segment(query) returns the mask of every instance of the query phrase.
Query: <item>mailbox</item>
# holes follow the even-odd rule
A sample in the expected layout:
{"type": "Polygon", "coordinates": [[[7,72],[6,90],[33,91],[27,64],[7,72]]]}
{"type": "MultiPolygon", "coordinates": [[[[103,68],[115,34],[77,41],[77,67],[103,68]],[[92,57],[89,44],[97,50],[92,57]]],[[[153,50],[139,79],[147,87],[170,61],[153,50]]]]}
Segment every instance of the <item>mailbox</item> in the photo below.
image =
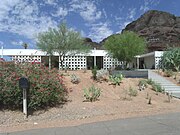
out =
{"type": "Polygon", "coordinates": [[[23,92],[23,113],[25,114],[25,118],[27,118],[28,115],[27,110],[27,91],[29,88],[29,82],[27,78],[23,77],[22,76],[19,80],[19,86],[21,90],[22,88],[23,92]]]}
{"type": "Polygon", "coordinates": [[[29,82],[27,78],[23,77],[22,76],[19,80],[19,87],[22,89],[28,89],[29,87],[29,82]]]}

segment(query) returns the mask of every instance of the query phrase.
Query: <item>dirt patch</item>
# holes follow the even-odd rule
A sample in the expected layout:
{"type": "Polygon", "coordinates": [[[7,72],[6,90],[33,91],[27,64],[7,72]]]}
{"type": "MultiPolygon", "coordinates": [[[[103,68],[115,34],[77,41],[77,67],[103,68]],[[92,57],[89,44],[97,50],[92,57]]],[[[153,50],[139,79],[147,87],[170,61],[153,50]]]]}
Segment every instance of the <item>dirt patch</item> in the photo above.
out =
{"type": "Polygon", "coordinates": [[[37,111],[33,115],[29,115],[27,119],[24,119],[22,112],[18,111],[0,110],[0,132],[8,132],[21,130],[25,130],[34,128],[57,127],[78,125],[84,123],[108,120],[112,119],[133,117],[150,115],[163,113],[176,112],[180,112],[180,100],[173,98],[170,103],[167,102],[168,98],[166,95],[160,93],[156,96],[156,92],[152,91],[150,86],[143,91],[139,91],[138,88],[139,78],[124,78],[120,86],[115,87],[108,82],[96,82],[91,79],[91,71],[87,71],[87,73],[83,73],[80,69],[80,71],[69,71],[64,78],[64,82],[68,89],[69,94],[68,101],[65,105],[48,109],[49,110],[37,111]],[[83,89],[93,85],[101,89],[101,95],[99,101],[93,102],[84,102],[83,89]],[[81,80],[79,84],[72,84],[70,80],[71,80],[70,75],[72,74],[77,75],[81,80]],[[130,87],[134,89],[138,90],[138,95],[135,97],[131,97],[127,94],[130,87]],[[147,96],[152,98],[152,105],[148,104],[147,96]]]}

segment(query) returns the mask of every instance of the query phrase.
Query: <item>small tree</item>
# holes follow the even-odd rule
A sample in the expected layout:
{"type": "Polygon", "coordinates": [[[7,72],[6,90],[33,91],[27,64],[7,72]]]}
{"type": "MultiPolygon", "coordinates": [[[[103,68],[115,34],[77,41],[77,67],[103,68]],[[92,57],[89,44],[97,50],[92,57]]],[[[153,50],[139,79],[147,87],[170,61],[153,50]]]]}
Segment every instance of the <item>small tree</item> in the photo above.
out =
{"type": "Polygon", "coordinates": [[[50,30],[48,32],[40,33],[38,36],[37,47],[43,51],[44,51],[48,54],[46,55],[49,55],[49,69],[51,69],[51,61],[53,54],[53,53],[55,49],[54,49],[55,47],[54,42],[52,36],[53,38],[52,29],[48,29],[50,30]]]}
{"type": "Polygon", "coordinates": [[[145,50],[146,45],[145,44],[145,40],[133,32],[127,31],[126,31],[121,34],[114,35],[109,38],[104,44],[105,49],[107,49],[111,57],[116,58],[120,61],[124,61],[124,66],[126,66],[127,68],[128,63],[132,61],[136,55],[142,54],[145,50]]]}
{"type": "Polygon", "coordinates": [[[53,52],[57,52],[59,54],[61,67],[63,68],[63,64],[65,56],[72,55],[79,53],[85,53],[89,51],[89,47],[87,45],[83,45],[83,39],[80,35],[80,33],[76,32],[73,30],[67,28],[66,23],[63,22],[61,25],[59,25],[57,29],[53,28],[50,28],[47,32],[39,34],[38,38],[38,42],[37,44],[39,48],[45,51],[49,54],[53,54],[53,52]]]}

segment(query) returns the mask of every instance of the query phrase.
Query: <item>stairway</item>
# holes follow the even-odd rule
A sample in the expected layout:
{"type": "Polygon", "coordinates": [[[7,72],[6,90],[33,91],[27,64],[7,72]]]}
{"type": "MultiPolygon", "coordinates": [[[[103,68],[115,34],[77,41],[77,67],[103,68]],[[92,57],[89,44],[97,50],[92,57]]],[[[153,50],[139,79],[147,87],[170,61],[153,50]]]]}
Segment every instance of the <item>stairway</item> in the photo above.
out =
{"type": "Polygon", "coordinates": [[[158,83],[160,84],[163,89],[164,87],[165,92],[169,92],[167,93],[172,94],[172,96],[179,98],[180,98],[180,86],[178,86],[168,80],[161,76],[151,70],[148,70],[148,79],[151,79],[157,83],[158,83]]]}

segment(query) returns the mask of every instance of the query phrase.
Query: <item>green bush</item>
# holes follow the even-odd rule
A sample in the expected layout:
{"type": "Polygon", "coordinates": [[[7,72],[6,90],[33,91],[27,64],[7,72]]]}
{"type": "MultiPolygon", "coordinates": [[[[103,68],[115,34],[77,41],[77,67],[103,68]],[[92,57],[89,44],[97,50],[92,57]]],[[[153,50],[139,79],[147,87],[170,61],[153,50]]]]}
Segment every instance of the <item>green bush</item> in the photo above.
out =
{"type": "Polygon", "coordinates": [[[128,93],[130,97],[133,96],[135,96],[133,97],[137,96],[138,92],[137,90],[132,88],[133,87],[130,87],[128,93]]]}
{"type": "Polygon", "coordinates": [[[146,80],[140,80],[138,86],[142,86],[147,87],[148,84],[146,80]]]}
{"type": "Polygon", "coordinates": [[[75,84],[76,84],[80,83],[80,78],[78,77],[74,74],[72,74],[71,77],[71,82],[75,84]]]}
{"type": "Polygon", "coordinates": [[[89,89],[84,89],[84,96],[86,99],[86,101],[88,101],[92,102],[98,100],[98,99],[100,96],[101,90],[98,88],[94,87],[94,85],[88,88],[89,89]]]}
{"type": "Polygon", "coordinates": [[[161,85],[157,83],[153,83],[152,85],[152,89],[156,91],[157,92],[163,92],[164,90],[161,86],[161,85]]]}
{"type": "Polygon", "coordinates": [[[13,108],[11,109],[19,108],[22,103],[22,92],[19,88],[18,83],[18,79],[19,81],[21,71],[20,67],[18,67],[11,62],[5,63],[7,62],[4,62],[0,64],[0,107],[13,108]]]}
{"type": "Polygon", "coordinates": [[[174,48],[167,51],[163,53],[163,55],[161,59],[161,68],[164,69],[169,70],[167,69],[172,70],[178,72],[179,72],[180,68],[180,48],[178,47],[179,48],[174,48]]]}
{"type": "Polygon", "coordinates": [[[146,87],[147,89],[148,84],[146,80],[140,80],[138,85],[139,87],[140,92],[141,91],[145,89],[146,87]]]}
{"type": "Polygon", "coordinates": [[[96,80],[97,78],[97,67],[94,67],[92,70],[93,79],[96,80]]]}
{"type": "Polygon", "coordinates": [[[96,75],[96,79],[102,81],[100,80],[104,81],[108,81],[109,74],[108,70],[100,69],[102,70],[98,70],[96,75]]]}
{"type": "Polygon", "coordinates": [[[20,90],[18,84],[19,80],[21,76],[27,77],[30,82],[30,88],[28,92],[28,109],[36,110],[38,109],[56,105],[56,104],[64,102],[65,100],[66,91],[63,83],[62,76],[58,75],[58,70],[54,69],[50,70],[42,65],[37,63],[27,63],[19,64],[21,63],[16,64],[12,63],[5,63],[1,68],[1,72],[0,76],[1,80],[0,91],[0,104],[5,107],[10,109],[12,108],[16,109],[18,108],[22,108],[22,90],[20,90]]]}
{"type": "Polygon", "coordinates": [[[152,79],[148,79],[147,82],[147,84],[152,85],[155,83],[152,79]]]}
{"type": "Polygon", "coordinates": [[[163,76],[168,77],[172,77],[174,74],[172,70],[165,70],[165,75],[163,76]]]}
{"type": "Polygon", "coordinates": [[[110,75],[109,78],[109,79],[112,83],[114,85],[120,85],[121,81],[122,83],[123,75],[119,73],[119,74],[114,75],[110,75]]]}

